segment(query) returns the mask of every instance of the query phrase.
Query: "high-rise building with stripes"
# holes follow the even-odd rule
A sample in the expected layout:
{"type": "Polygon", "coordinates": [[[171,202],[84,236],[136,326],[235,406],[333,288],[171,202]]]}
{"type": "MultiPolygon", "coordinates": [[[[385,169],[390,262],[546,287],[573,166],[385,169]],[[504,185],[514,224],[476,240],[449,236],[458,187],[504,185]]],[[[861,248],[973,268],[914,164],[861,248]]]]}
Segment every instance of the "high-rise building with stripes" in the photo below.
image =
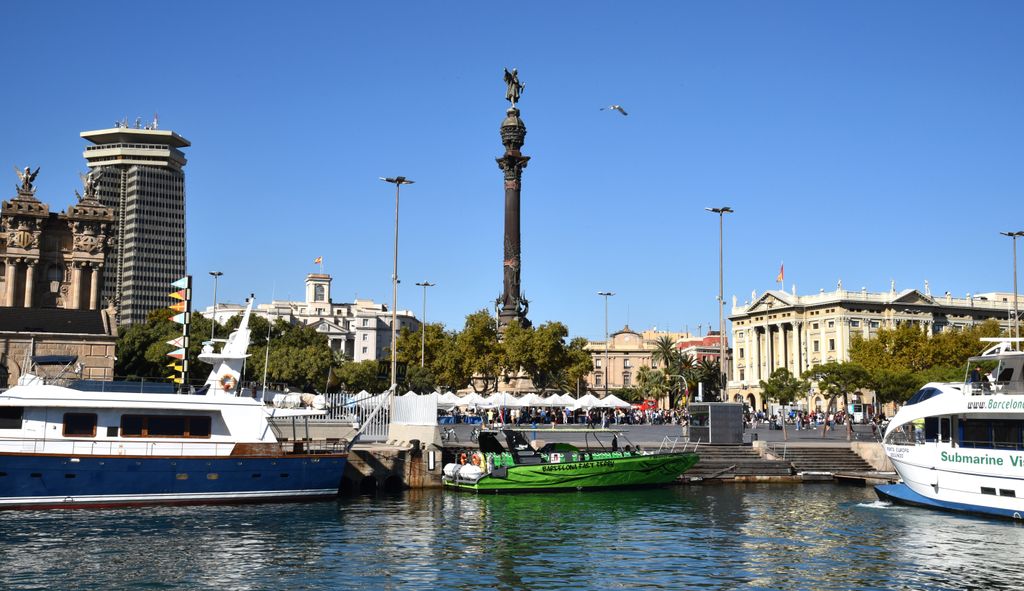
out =
{"type": "Polygon", "coordinates": [[[104,275],[103,300],[115,302],[119,325],[144,323],[150,311],[166,306],[169,284],[186,274],[185,199],[184,167],[187,162],[182,150],[191,143],[173,131],[158,129],[154,119],[153,125],[129,127],[125,121],[112,128],[81,132],[81,137],[92,143],[83,152],[91,171],[99,172],[97,195],[103,205],[114,209],[115,225],[113,236],[114,242],[104,275]]]}

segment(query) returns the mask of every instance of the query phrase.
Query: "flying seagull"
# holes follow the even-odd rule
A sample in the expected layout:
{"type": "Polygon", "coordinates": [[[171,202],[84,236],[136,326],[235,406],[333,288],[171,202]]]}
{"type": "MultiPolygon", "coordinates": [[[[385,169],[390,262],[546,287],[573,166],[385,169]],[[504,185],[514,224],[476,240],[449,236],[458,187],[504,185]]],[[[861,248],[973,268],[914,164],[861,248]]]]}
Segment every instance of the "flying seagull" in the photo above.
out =
{"type": "Polygon", "coordinates": [[[620,112],[623,116],[627,116],[628,114],[620,105],[616,104],[608,107],[603,107],[599,110],[614,110],[620,112]]]}

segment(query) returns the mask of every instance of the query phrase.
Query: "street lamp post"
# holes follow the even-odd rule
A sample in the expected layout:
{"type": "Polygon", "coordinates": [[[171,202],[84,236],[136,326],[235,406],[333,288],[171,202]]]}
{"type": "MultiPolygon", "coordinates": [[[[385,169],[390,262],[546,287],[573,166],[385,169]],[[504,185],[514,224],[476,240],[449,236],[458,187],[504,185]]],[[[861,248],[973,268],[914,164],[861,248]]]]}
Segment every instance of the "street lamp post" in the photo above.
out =
{"type": "Polygon", "coordinates": [[[218,271],[208,272],[214,279],[214,298],[213,311],[211,325],[211,342],[214,338],[215,329],[216,323],[217,299],[217,289],[219,277],[223,275],[223,273],[218,271]]]}
{"type": "Polygon", "coordinates": [[[723,226],[724,214],[735,212],[729,206],[724,207],[710,208],[705,208],[707,211],[718,214],[720,219],[719,236],[719,290],[718,294],[719,312],[720,374],[720,394],[725,391],[726,379],[725,365],[724,316],[723,273],[723,226]]]}
{"type": "Polygon", "coordinates": [[[391,334],[391,389],[397,392],[397,286],[399,281],[397,273],[398,249],[399,211],[400,187],[404,184],[411,184],[415,182],[402,176],[394,177],[379,177],[382,181],[392,183],[396,186],[395,204],[394,243],[393,274],[392,278],[393,290],[391,334]]]}
{"type": "Polygon", "coordinates": [[[422,282],[417,282],[416,285],[423,287],[423,317],[421,325],[421,368],[424,367],[425,351],[426,312],[426,298],[427,288],[435,286],[436,284],[426,281],[422,282]]]}
{"type": "Polygon", "coordinates": [[[1018,231],[1014,232],[1001,232],[1002,235],[1011,237],[1012,241],[1013,257],[1013,276],[1014,320],[1013,326],[1014,328],[1014,338],[1019,338],[1019,319],[1017,281],[1016,241],[1017,238],[1024,236],[1024,231],[1018,231]]]}
{"type": "Polygon", "coordinates": [[[612,292],[608,291],[603,291],[596,294],[605,298],[605,339],[604,382],[605,398],[608,394],[608,384],[610,377],[609,357],[608,326],[608,297],[616,295],[612,292]]]}

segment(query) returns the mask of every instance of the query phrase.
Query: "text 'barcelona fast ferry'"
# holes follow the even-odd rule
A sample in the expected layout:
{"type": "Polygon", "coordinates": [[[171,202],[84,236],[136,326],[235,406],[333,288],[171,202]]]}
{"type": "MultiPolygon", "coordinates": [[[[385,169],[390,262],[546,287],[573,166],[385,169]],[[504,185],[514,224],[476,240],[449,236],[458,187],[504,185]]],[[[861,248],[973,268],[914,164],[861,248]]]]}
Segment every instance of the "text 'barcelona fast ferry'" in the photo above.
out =
{"type": "Polygon", "coordinates": [[[980,355],[969,360],[968,376],[964,383],[929,383],[914,395],[890,422],[883,440],[885,451],[903,482],[896,484],[876,486],[876,493],[884,500],[939,509],[1020,519],[1024,516],[1024,353],[1014,349],[1024,339],[995,338],[981,340],[995,343],[980,355]]]}
{"type": "Polygon", "coordinates": [[[250,300],[240,324],[217,353],[208,342],[199,358],[214,367],[203,387],[191,393],[146,392],[135,382],[132,392],[124,392],[129,383],[47,380],[32,374],[23,375],[16,386],[0,394],[0,509],[171,504],[226,503],[306,499],[337,496],[348,455],[343,444],[334,442],[278,442],[268,422],[271,416],[317,414],[323,411],[276,409],[240,392],[237,387],[250,336],[248,327],[252,304],[250,300]]]}

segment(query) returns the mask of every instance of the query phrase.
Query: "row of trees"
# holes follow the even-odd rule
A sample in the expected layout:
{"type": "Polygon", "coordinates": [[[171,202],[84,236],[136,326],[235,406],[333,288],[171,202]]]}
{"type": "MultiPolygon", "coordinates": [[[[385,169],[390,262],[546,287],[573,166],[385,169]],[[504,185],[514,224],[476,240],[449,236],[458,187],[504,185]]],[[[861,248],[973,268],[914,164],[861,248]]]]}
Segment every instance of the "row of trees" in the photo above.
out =
{"type": "MultiPolygon", "coordinates": [[[[584,338],[578,337],[568,341],[568,328],[560,322],[551,322],[535,327],[524,328],[514,323],[506,328],[503,339],[499,342],[496,321],[485,309],[466,316],[465,325],[461,331],[446,331],[441,324],[428,324],[421,327],[421,331],[401,330],[397,343],[397,360],[408,368],[402,387],[422,392],[438,389],[458,389],[468,385],[480,393],[493,391],[500,381],[508,381],[521,375],[529,377],[536,389],[542,391],[553,389],[575,391],[584,383],[583,379],[591,371],[592,363],[584,338]],[[421,368],[421,341],[424,337],[423,356],[421,368]]],[[[388,386],[390,379],[378,373],[378,363],[374,361],[355,362],[347,361],[338,365],[332,373],[332,384],[353,391],[363,390],[378,391],[388,386]]]]}
{"type": "MultiPolygon", "coordinates": [[[[322,390],[326,387],[330,370],[339,360],[330,350],[326,337],[307,325],[293,325],[279,319],[272,323],[266,319],[253,315],[250,319],[251,340],[243,373],[243,381],[263,382],[264,375],[269,383],[284,384],[307,391],[322,390]]],[[[168,309],[159,309],[150,313],[146,323],[131,325],[120,334],[116,347],[115,374],[130,379],[165,379],[176,372],[169,367],[173,360],[165,355],[174,348],[166,342],[181,335],[181,326],[169,320],[174,313],[168,309]]],[[[190,365],[190,382],[196,384],[204,382],[212,366],[197,360],[203,343],[211,335],[211,320],[193,313],[190,329],[192,335],[187,353],[190,365]]],[[[241,316],[235,316],[224,324],[216,323],[216,337],[223,338],[239,327],[241,316]]]]}
{"type": "MultiPolygon", "coordinates": [[[[568,329],[563,323],[552,322],[536,327],[508,326],[500,343],[494,319],[485,309],[468,315],[462,331],[446,331],[442,324],[426,324],[418,331],[401,330],[397,343],[397,360],[408,368],[400,386],[418,391],[431,391],[438,388],[457,389],[470,385],[479,392],[493,391],[499,383],[525,374],[539,391],[554,389],[576,391],[592,368],[584,337],[568,340],[568,329]],[[421,338],[425,338],[425,354],[421,368],[421,338]]],[[[340,353],[331,351],[326,337],[309,326],[277,320],[272,322],[254,315],[250,319],[251,340],[242,380],[260,383],[265,379],[270,383],[310,391],[324,391],[337,389],[381,391],[390,385],[390,378],[380,373],[380,364],[376,361],[353,362],[340,353]]],[[[173,313],[168,308],[151,312],[146,323],[129,326],[118,338],[115,374],[132,379],[165,379],[175,372],[167,366],[173,362],[166,354],[174,348],[166,342],[181,335],[181,326],[170,321],[173,313]]],[[[187,353],[190,362],[191,382],[202,383],[211,368],[198,360],[202,342],[210,336],[211,320],[193,313],[191,327],[192,338],[187,353]]],[[[216,327],[216,335],[222,339],[238,327],[241,317],[237,316],[216,327]]]]}

